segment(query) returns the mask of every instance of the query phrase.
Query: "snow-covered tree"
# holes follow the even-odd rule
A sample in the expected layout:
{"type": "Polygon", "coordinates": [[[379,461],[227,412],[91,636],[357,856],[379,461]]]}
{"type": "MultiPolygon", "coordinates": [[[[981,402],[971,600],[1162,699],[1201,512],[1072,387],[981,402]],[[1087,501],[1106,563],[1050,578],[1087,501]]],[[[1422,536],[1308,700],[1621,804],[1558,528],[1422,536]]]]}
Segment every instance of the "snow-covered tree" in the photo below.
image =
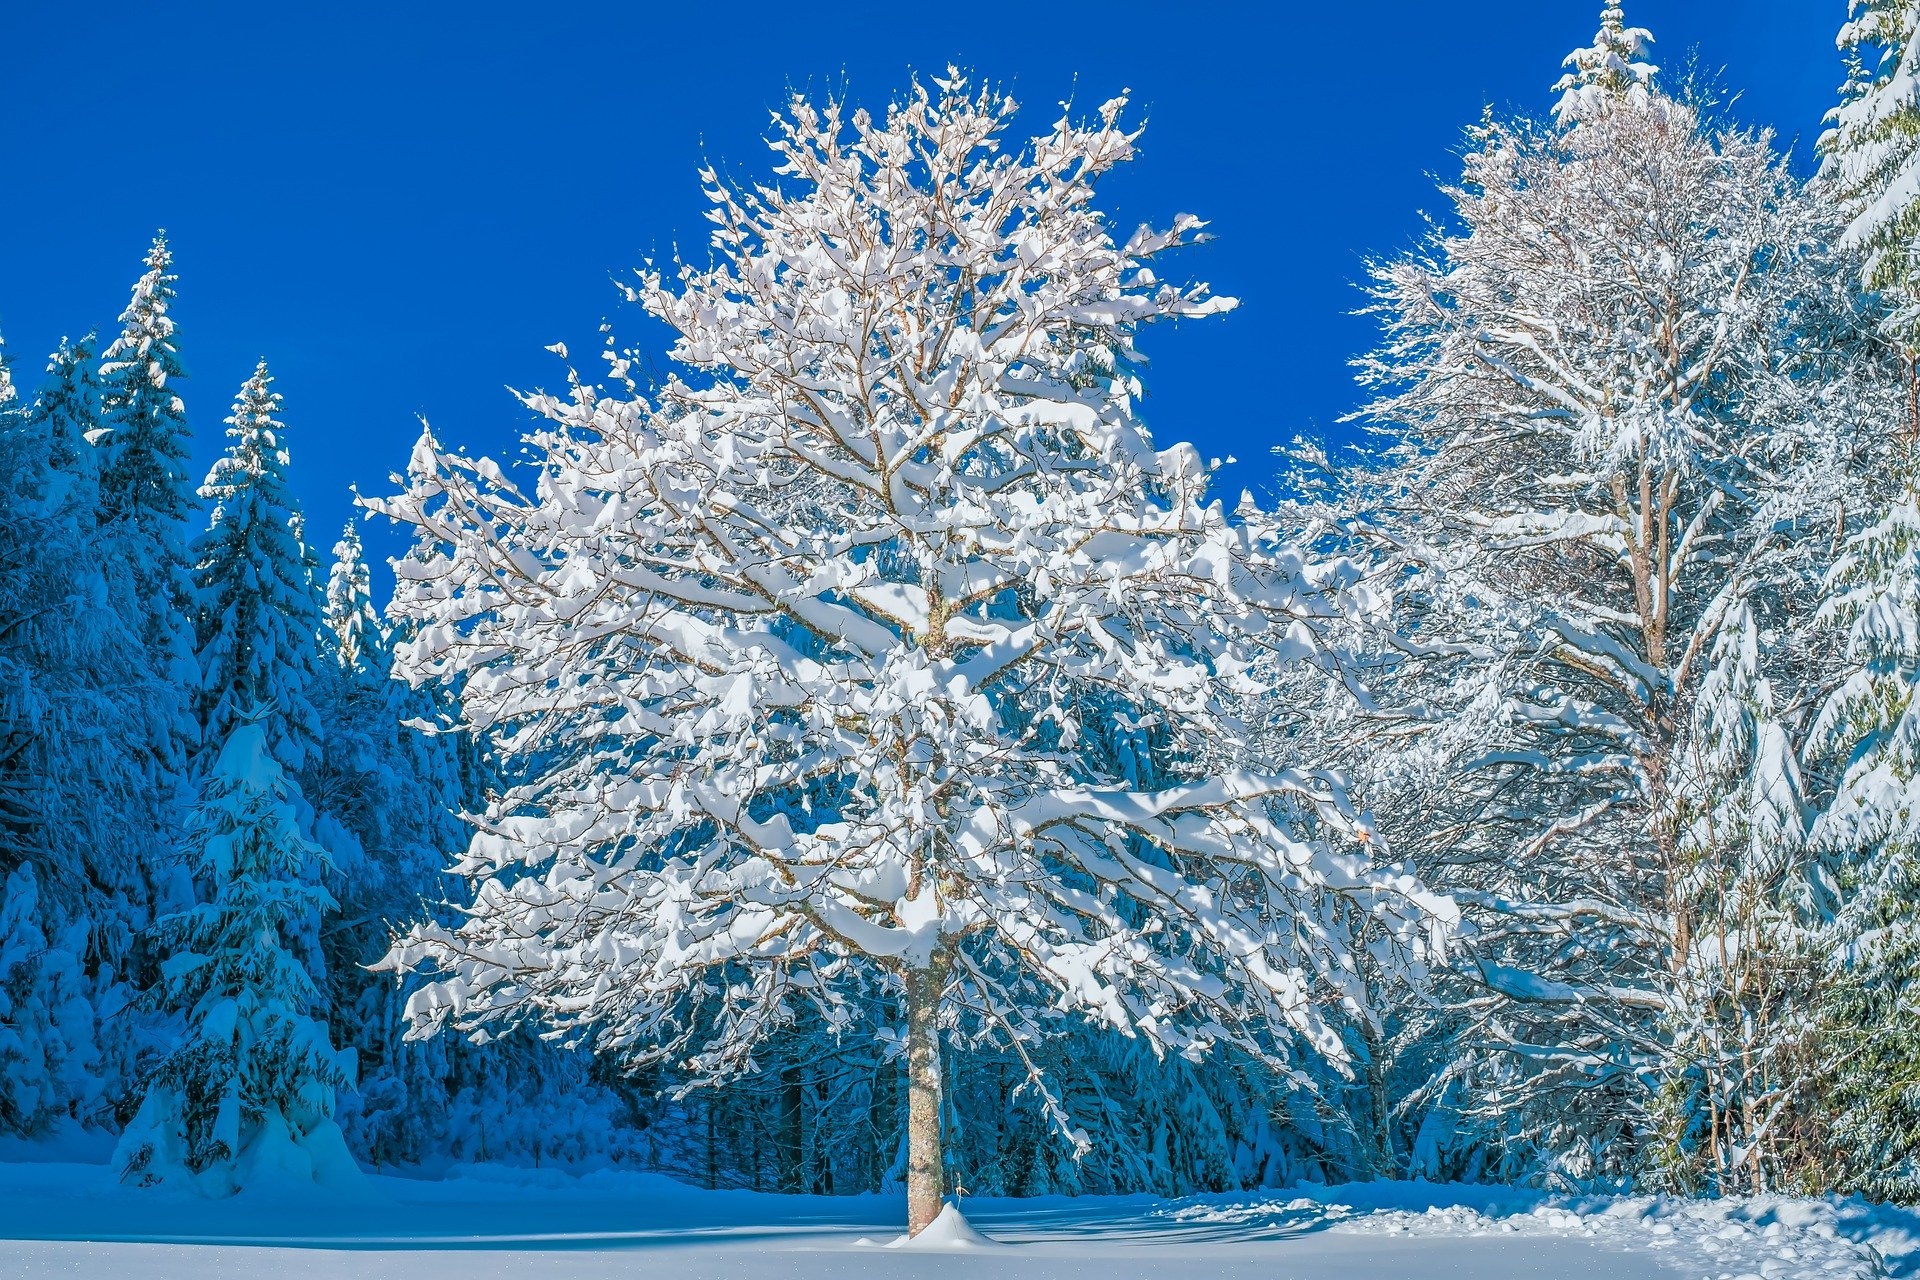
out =
{"type": "Polygon", "coordinates": [[[1920,27],[1920,4],[1912,0],[1851,0],[1849,16],[1837,38],[1850,69],[1840,105],[1827,114],[1828,130],[1819,141],[1825,187],[1848,219],[1842,243],[1863,254],[1862,277],[1868,287],[1882,292],[1890,302],[1887,328],[1904,351],[1908,389],[1904,434],[1907,448],[1920,447],[1920,262],[1915,259],[1915,244],[1920,241],[1920,44],[1914,38],[1920,27]]]}
{"type": "Polygon", "coordinates": [[[1910,489],[1875,523],[1854,536],[1833,571],[1821,618],[1845,639],[1846,673],[1823,703],[1811,731],[1810,755],[1838,766],[1836,791],[1813,825],[1812,841],[1839,865],[1845,900],[1831,933],[1842,979],[1827,1018],[1831,1029],[1832,1113],[1829,1121],[1840,1186],[1882,1196],[1910,1196],[1920,1185],[1914,1154],[1920,1143],[1920,1036],[1916,1036],[1915,1001],[1920,982],[1920,722],[1914,694],[1920,679],[1920,511],[1910,489]]]}
{"type": "Polygon", "coordinates": [[[308,693],[318,668],[323,609],[302,537],[299,506],[288,485],[285,428],[275,417],[281,402],[263,360],[241,389],[228,420],[228,449],[213,465],[199,493],[212,504],[210,525],[191,546],[201,673],[198,706],[207,743],[224,743],[233,726],[263,707],[272,711],[264,726],[275,754],[290,767],[298,769],[320,736],[320,725],[308,693]]]}
{"type": "Polygon", "coordinates": [[[97,371],[97,356],[94,336],[88,335],[73,343],[63,342],[50,360],[47,379],[32,410],[46,439],[49,464],[63,491],[48,497],[58,504],[68,504],[91,519],[98,513],[99,449],[94,440],[107,426],[97,371]]]}
{"type": "Polygon", "coordinates": [[[1609,3],[1602,13],[1601,26],[1591,45],[1569,54],[1562,64],[1568,69],[1554,89],[1561,97],[1554,113],[1564,123],[1571,124],[1615,101],[1644,106],[1649,101],[1657,68],[1643,60],[1653,41],[1648,29],[1626,27],[1624,11],[1616,4],[1609,3]]]}
{"type": "Polygon", "coordinates": [[[125,621],[139,630],[148,653],[147,667],[156,679],[156,710],[166,722],[164,735],[150,745],[155,757],[154,786],[167,790],[199,736],[190,709],[197,672],[192,621],[193,591],[185,542],[194,502],[188,467],[190,435],[177,385],[184,377],[170,312],[175,296],[171,254],[163,233],[156,237],[120,322],[123,329],[102,354],[101,378],[106,428],[101,440],[107,451],[99,480],[99,517],[124,587],[115,593],[133,612],[125,621]]]}
{"type": "Polygon", "coordinates": [[[1824,927],[1836,908],[1836,883],[1806,847],[1807,804],[1794,739],[1771,681],[1763,673],[1763,649],[1782,643],[1805,645],[1814,638],[1804,626],[1784,637],[1776,627],[1763,631],[1743,599],[1718,630],[1693,702],[1691,724],[1673,776],[1679,881],[1671,895],[1693,914],[1690,954],[1676,957],[1672,1056],[1658,1110],[1664,1125],[1663,1177],[1684,1189],[1759,1193],[1792,1185],[1801,1153],[1794,1149],[1794,1126],[1814,1100],[1824,927]]]}
{"type": "MultiPolygon", "coordinates": [[[[0,394],[0,673],[0,873],[24,872],[9,918],[17,938],[31,930],[58,943],[44,958],[62,1011],[83,1003],[109,1003],[148,897],[144,865],[161,839],[161,815],[150,782],[148,743],[164,733],[141,640],[117,605],[111,547],[104,546],[96,523],[88,358],[83,346],[55,353],[46,383],[31,406],[0,394]],[[85,987],[72,992],[60,954],[86,958],[85,987]]],[[[65,1095],[0,1116],[0,1124],[33,1127],[61,1114],[78,1119],[104,1092],[118,1098],[118,1058],[80,1072],[44,1077],[65,1095]]],[[[16,987],[18,1052],[30,1060],[72,1060],[83,1038],[65,1013],[57,1035],[70,1049],[43,1038],[56,1033],[33,1022],[36,997],[16,987]]]]}
{"type": "MultiPolygon", "coordinates": [[[[397,650],[410,679],[462,677],[465,719],[495,737],[511,773],[456,870],[479,886],[463,925],[422,924],[396,946],[392,963],[441,973],[410,1005],[423,1034],[449,1021],[479,1033],[533,1013],[640,1061],[677,1057],[699,1079],[747,1070],[754,1047],[804,1009],[844,1035],[874,1010],[907,1059],[909,1227],[924,1228],[941,1202],[941,1038],[995,1037],[1019,1054],[1061,1015],[1082,1016],[1190,1056],[1228,1045],[1282,1063],[1300,1046],[1343,1061],[1340,1021],[1369,1016],[1343,929],[1351,912],[1375,915],[1381,965],[1417,965],[1443,937],[1452,905],[1369,855],[1373,828],[1347,805],[1337,778],[1311,769],[1209,772],[1209,744],[1240,736],[1232,695],[1263,649],[1311,659],[1341,579],[1206,503],[1207,469],[1190,446],[1155,450],[1137,416],[1136,332],[1150,321],[1217,314],[1231,303],[1158,278],[1163,254],[1196,238],[1197,218],[1117,242],[1093,202],[1096,180],[1134,153],[1117,98],[1084,125],[1065,119],[1024,147],[1002,145],[1014,104],[950,75],[880,116],[796,99],[772,137],[783,185],[740,190],[705,172],[717,264],[644,273],[631,295],[676,332],[677,376],[649,400],[574,382],[571,396],[527,398],[553,425],[530,436],[537,484],[527,493],[494,464],[418,442],[406,493],[371,505],[421,531],[431,554],[397,561],[396,613],[419,627],[397,650]],[[1101,719],[1151,737],[1173,780],[1144,788],[1086,738],[1101,719]]],[[[632,358],[608,351],[623,382],[632,358]]]]}
{"type": "MultiPolygon", "coordinates": [[[[46,472],[32,449],[4,345],[0,343],[0,458],[9,480],[0,514],[0,564],[6,568],[0,580],[0,616],[19,625],[45,607],[37,601],[49,586],[41,580],[39,549],[44,531],[34,527],[31,517],[36,504],[36,481],[45,482],[46,472]]],[[[41,792],[45,780],[33,757],[43,702],[32,662],[16,643],[0,648],[0,823],[12,866],[24,861],[34,827],[45,807],[41,792]]]]}
{"type": "Polygon", "coordinates": [[[386,638],[380,617],[372,602],[371,575],[364,557],[364,549],[356,523],[349,520],[333,550],[335,558],[328,577],[324,618],[328,630],[332,635],[335,655],[341,666],[358,671],[377,671],[383,680],[387,675],[386,638]]]}
{"type": "Polygon", "coordinates": [[[1838,43],[1848,59],[1850,72],[1841,104],[1828,114],[1829,129],[1820,142],[1827,179],[1850,213],[1846,240],[1866,250],[1866,278],[1872,287],[1912,294],[1919,265],[1914,258],[1914,244],[1920,236],[1920,45],[1913,39],[1920,24],[1920,4],[1912,0],[1851,0],[1849,17],[1839,32],[1838,43]]]}
{"type": "Polygon", "coordinates": [[[89,930],[85,920],[73,921],[50,937],[43,926],[43,907],[33,864],[27,862],[9,874],[0,903],[0,1129],[16,1134],[39,1135],[58,1121],[80,1119],[101,1089],[94,1012],[83,964],[89,930]]]}
{"type": "Polygon", "coordinates": [[[354,1058],[331,1047],[326,1024],[312,1015],[320,993],[291,936],[297,925],[335,905],[310,874],[326,853],[300,833],[298,789],[275,757],[264,724],[248,719],[235,725],[204,780],[188,824],[185,854],[200,900],[154,922],[150,940],[163,958],[158,983],[145,997],[152,1008],[183,1020],[178,1043],[152,1073],[139,1113],[123,1134],[116,1155],[122,1180],[135,1185],[182,1184],[216,1197],[273,1182],[338,1184],[358,1174],[333,1118],[336,1091],[354,1081],[354,1058]]]}
{"type": "MultiPolygon", "coordinates": [[[[1722,885],[1680,835],[1698,800],[1680,778],[1684,761],[1721,750],[1694,737],[1723,727],[1694,713],[1726,628],[1745,601],[1761,616],[1811,616],[1820,576],[1817,561],[1843,517],[1855,422],[1882,417],[1890,404],[1827,209],[1802,191],[1765,135],[1708,126],[1695,106],[1666,96],[1637,76],[1563,103],[1557,126],[1491,122],[1480,128],[1453,200],[1457,223],[1437,229],[1422,253],[1380,264],[1374,282],[1386,342],[1361,368],[1379,396],[1364,416],[1399,438],[1393,465],[1353,497],[1340,536],[1374,549],[1376,574],[1398,601],[1378,694],[1391,729],[1368,728],[1355,764],[1395,846],[1459,896],[1479,925],[1467,981],[1449,1013],[1413,1015],[1451,1045],[1414,1107],[1447,1094],[1472,1112],[1459,1140],[1487,1144],[1487,1174],[1579,1181],[1633,1176],[1658,1163],[1649,1106],[1676,1071],[1675,1028],[1699,1018],[1682,981],[1722,885]]],[[[1761,681],[1801,656],[1786,642],[1761,649],[1761,681]]]]}

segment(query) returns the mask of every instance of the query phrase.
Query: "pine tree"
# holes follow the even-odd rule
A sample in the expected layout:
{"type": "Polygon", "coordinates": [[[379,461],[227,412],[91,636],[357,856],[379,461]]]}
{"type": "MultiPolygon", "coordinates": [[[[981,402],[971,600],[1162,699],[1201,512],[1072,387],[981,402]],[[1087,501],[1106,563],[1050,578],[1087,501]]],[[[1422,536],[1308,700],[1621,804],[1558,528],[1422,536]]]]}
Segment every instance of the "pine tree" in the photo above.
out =
{"type": "Polygon", "coordinates": [[[303,921],[333,909],[333,899],[312,879],[326,852],[300,834],[300,791],[274,756],[265,724],[252,718],[236,723],[205,778],[188,824],[185,854],[200,901],[154,922],[150,941],[164,958],[158,983],[145,997],[152,1010],[185,1020],[178,1043],[150,1076],[141,1109],[122,1137],[115,1159],[130,1184],[184,1183],[218,1196],[274,1182],[338,1184],[357,1175],[333,1117],[337,1090],[353,1084],[353,1054],[333,1050],[325,1023],[312,1016],[322,993],[299,954],[294,934],[303,921]]]}
{"type": "MultiPolygon", "coordinates": [[[[33,608],[33,590],[26,590],[36,539],[22,527],[21,515],[32,503],[35,476],[42,474],[25,448],[24,416],[19,405],[4,341],[0,341],[0,461],[11,481],[0,494],[0,564],[0,588],[11,587],[12,591],[0,591],[0,616],[23,617],[33,608]]],[[[19,834],[42,808],[36,794],[37,780],[28,752],[39,720],[39,699],[31,667],[8,647],[0,648],[0,832],[6,832],[8,862],[14,866],[25,860],[25,839],[19,834]]]]}
{"type": "Polygon", "coordinates": [[[357,524],[349,519],[334,549],[335,559],[329,573],[326,595],[325,622],[334,639],[334,651],[340,665],[352,670],[373,673],[384,682],[389,676],[384,628],[372,602],[371,581],[357,524]]]}
{"type": "Polygon", "coordinates": [[[1812,635],[1770,627],[1766,641],[1747,601],[1740,602],[1717,632],[1692,710],[1693,724],[1674,771],[1677,899],[1691,913],[1690,951],[1676,960],[1672,1064],[1667,1067],[1658,1112],[1664,1132],[1661,1178],[1681,1191],[1756,1194],[1791,1187],[1807,1153],[1794,1149],[1796,1124],[1811,1100],[1823,932],[1836,904],[1832,879],[1811,855],[1807,840],[1807,802],[1795,745],[1770,679],[1763,672],[1763,648],[1807,646],[1812,635]]]}
{"type": "Polygon", "coordinates": [[[1827,114],[1828,129],[1818,145],[1825,161],[1824,176],[1851,217],[1845,240],[1866,250],[1865,279],[1872,288],[1899,292],[1913,304],[1920,279],[1913,249],[1920,234],[1920,44],[1914,38],[1920,26],[1920,3],[1915,0],[1851,0],[1849,20],[1841,27],[1838,44],[1848,57],[1849,74],[1840,105],[1827,114]]]}
{"type": "Polygon", "coordinates": [[[99,497],[99,439],[107,429],[102,389],[98,380],[95,338],[90,334],[73,343],[63,342],[51,358],[47,378],[32,411],[46,440],[49,464],[62,490],[49,496],[54,502],[69,503],[90,521],[97,520],[99,497]]]}
{"type": "Polygon", "coordinates": [[[1647,105],[1656,68],[1643,60],[1653,41],[1649,30],[1626,27],[1623,9],[1611,2],[1602,12],[1601,26],[1591,45],[1571,53],[1562,64],[1569,69],[1553,88],[1561,97],[1554,114],[1564,123],[1572,123],[1612,102],[1624,102],[1639,106],[1647,105]]]}
{"type": "Polygon", "coordinates": [[[1903,445],[1907,453],[1920,446],[1920,263],[1914,251],[1920,240],[1920,40],[1920,0],[1851,0],[1849,20],[1841,28],[1838,42],[1847,59],[1848,73],[1840,105],[1827,114],[1828,130],[1819,141],[1825,190],[1849,219],[1841,243],[1862,255],[1863,284],[1884,296],[1886,332],[1904,354],[1907,396],[1903,445]]]}
{"type": "Polygon", "coordinates": [[[107,967],[120,962],[148,892],[142,865],[158,842],[161,822],[146,764],[148,736],[161,730],[152,706],[166,704],[147,672],[144,647],[117,605],[112,551],[98,534],[94,500],[95,431],[85,344],[55,353],[46,384],[32,406],[0,401],[0,661],[0,872],[31,862],[38,868],[38,890],[50,913],[99,921],[102,933],[89,951],[107,967]]]}
{"type": "Polygon", "coordinates": [[[134,610],[126,622],[140,633],[147,650],[146,666],[155,679],[156,710],[166,722],[164,733],[152,745],[155,788],[169,791],[198,736],[187,691],[198,684],[191,618],[192,587],[186,550],[187,523],[194,504],[187,468],[190,436],[178,385],[184,377],[170,311],[175,296],[170,253],[163,233],[157,236],[121,321],[122,331],[103,353],[100,372],[105,413],[105,459],[99,481],[99,518],[124,585],[115,594],[134,610]]]}
{"type": "Polygon", "coordinates": [[[318,670],[322,608],[313,579],[310,553],[302,541],[299,505],[288,484],[284,426],[275,418],[282,398],[271,390],[272,379],[263,360],[240,390],[228,423],[227,452],[215,462],[199,494],[212,504],[210,526],[192,545],[199,661],[198,709],[208,743],[223,743],[235,725],[261,707],[271,711],[263,726],[273,749],[282,762],[297,770],[320,739],[321,727],[308,693],[318,670]]]}

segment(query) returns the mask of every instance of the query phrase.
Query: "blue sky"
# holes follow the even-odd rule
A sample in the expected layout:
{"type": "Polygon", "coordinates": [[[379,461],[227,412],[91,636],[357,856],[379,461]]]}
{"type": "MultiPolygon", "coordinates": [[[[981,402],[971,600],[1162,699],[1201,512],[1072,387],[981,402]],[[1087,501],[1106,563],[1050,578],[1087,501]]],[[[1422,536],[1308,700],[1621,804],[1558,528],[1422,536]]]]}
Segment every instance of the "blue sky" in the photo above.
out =
{"type": "MultiPolygon", "coordinates": [[[[24,384],[62,334],[111,329],[154,227],[168,227],[181,277],[179,319],[199,468],[213,458],[233,391],[263,354],[285,393],[296,482],[323,548],[348,512],[348,484],[382,492],[426,414],[444,439],[507,452],[526,415],[502,388],[561,384],[565,375],[546,343],[595,352],[599,322],[658,351],[662,338],[616,296],[611,280],[677,243],[704,257],[696,166],[707,157],[746,177],[765,173],[765,122],[791,86],[883,104],[910,76],[956,62],[1011,88],[1038,129],[1067,96],[1090,106],[1128,87],[1148,123],[1141,160],[1109,183],[1109,206],[1124,226],[1189,210],[1212,220],[1218,240],[1188,255],[1189,272],[1244,300],[1237,314],[1152,336],[1147,417],[1157,437],[1240,457],[1225,483],[1259,485],[1272,471],[1268,448],[1300,432],[1327,432],[1357,401],[1346,360],[1369,343],[1369,323],[1351,316],[1365,257],[1407,247],[1481,105],[1544,112],[1560,58],[1596,28],[1598,0],[1346,0],[1342,3],[1077,3],[990,5],[541,3],[197,3],[173,6],[4,0],[0,31],[0,327],[24,384]]],[[[1842,72],[1832,43],[1846,0],[1628,0],[1628,20],[1654,30],[1661,65],[1719,70],[1742,119],[1778,128],[1803,170],[1842,72]]]]}

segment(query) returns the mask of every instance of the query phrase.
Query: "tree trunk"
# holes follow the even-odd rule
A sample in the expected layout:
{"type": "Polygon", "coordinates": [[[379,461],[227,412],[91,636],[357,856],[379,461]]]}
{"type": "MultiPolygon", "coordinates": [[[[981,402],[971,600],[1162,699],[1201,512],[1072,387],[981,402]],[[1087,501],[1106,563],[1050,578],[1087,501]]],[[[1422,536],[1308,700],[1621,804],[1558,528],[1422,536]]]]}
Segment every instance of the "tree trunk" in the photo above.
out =
{"type": "Polygon", "coordinates": [[[799,1065],[789,1065],[781,1074],[780,1137],[776,1153],[779,1191],[789,1194],[800,1194],[807,1190],[804,1180],[805,1150],[803,1119],[803,1074],[799,1065]]]}
{"type": "Polygon", "coordinates": [[[908,1106],[908,1145],[907,1178],[909,1235],[920,1233],[940,1213],[943,1196],[943,1160],[941,1122],[943,1086],[941,1070],[938,1015],[948,967],[944,957],[936,956],[927,966],[910,970],[906,975],[908,1106]]]}

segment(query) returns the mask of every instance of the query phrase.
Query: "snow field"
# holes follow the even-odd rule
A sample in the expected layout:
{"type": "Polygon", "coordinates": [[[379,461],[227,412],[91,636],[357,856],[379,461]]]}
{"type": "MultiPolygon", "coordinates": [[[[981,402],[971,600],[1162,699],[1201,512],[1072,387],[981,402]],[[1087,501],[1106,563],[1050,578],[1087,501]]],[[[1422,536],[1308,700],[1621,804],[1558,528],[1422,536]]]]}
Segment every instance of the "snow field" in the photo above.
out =
{"type": "Polygon", "coordinates": [[[992,1275],[998,1280],[1199,1276],[1277,1280],[1501,1280],[1554,1275],[1594,1280],[1797,1280],[1869,1280],[1920,1273],[1920,1215],[1851,1201],[1778,1199],[1683,1201],[1658,1198],[1546,1197],[1509,1188],[1383,1183],[1165,1201],[1146,1196],[968,1200],[964,1219],[949,1212],[911,1248],[894,1247],[904,1209],[897,1197],[804,1197],[704,1191],[655,1175],[608,1170],[577,1177],[547,1171],[468,1167],[437,1183],[374,1174],[360,1192],[207,1200],[190,1194],[122,1189],[104,1165],[0,1165],[0,1276],[169,1280],[194,1277],[453,1279],[672,1276],[677,1280],[992,1275]]]}

